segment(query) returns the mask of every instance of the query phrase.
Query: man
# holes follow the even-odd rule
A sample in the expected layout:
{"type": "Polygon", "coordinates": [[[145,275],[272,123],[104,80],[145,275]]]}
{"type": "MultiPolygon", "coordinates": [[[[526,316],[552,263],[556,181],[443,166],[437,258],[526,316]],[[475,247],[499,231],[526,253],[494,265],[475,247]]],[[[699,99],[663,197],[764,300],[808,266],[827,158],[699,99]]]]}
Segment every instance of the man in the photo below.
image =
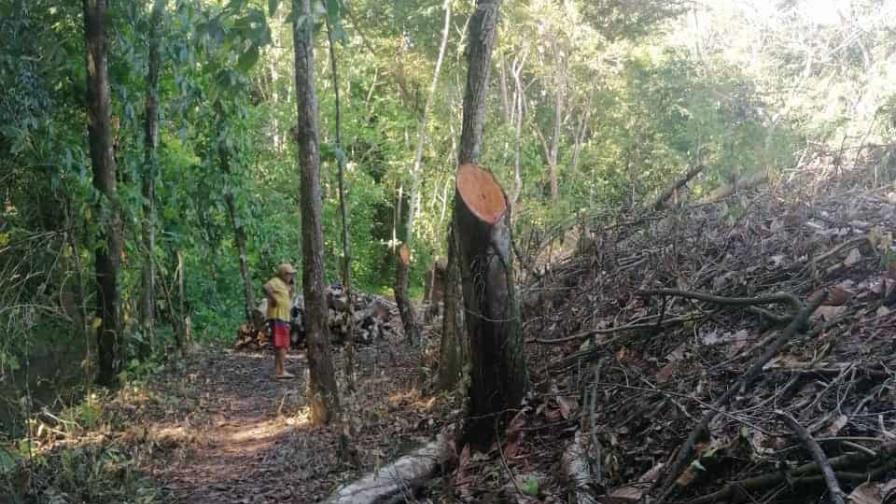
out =
{"type": "Polygon", "coordinates": [[[290,326],[289,322],[296,270],[288,262],[278,265],[277,273],[264,287],[268,302],[266,316],[275,353],[274,378],[279,379],[291,378],[295,376],[284,369],[287,352],[290,344],[290,326]]]}

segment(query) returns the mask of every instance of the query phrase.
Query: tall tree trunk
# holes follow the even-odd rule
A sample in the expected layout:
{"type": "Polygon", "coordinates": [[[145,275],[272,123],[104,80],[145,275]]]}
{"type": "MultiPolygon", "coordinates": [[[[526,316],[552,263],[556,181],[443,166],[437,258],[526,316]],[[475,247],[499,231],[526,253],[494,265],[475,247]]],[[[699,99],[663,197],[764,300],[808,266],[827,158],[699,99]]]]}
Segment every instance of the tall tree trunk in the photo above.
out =
{"type": "Polygon", "coordinates": [[[551,201],[557,202],[559,196],[558,169],[559,147],[564,103],[563,98],[563,89],[557,89],[555,99],[555,110],[554,125],[550,148],[548,155],[549,175],[550,191],[551,201]]]}
{"type": "MultiPolygon", "coordinates": [[[[250,269],[248,261],[247,242],[246,233],[239,216],[234,195],[232,189],[228,187],[223,195],[227,209],[230,222],[234,232],[234,237],[238,255],[240,272],[244,293],[244,315],[247,322],[253,321],[252,312],[256,305],[250,269]]],[[[225,173],[229,173],[230,169],[229,164],[229,156],[222,151],[221,160],[225,173]]]]}
{"type": "Polygon", "coordinates": [[[478,160],[481,148],[482,133],[485,119],[491,60],[491,55],[497,36],[496,24],[501,0],[477,0],[475,11],[470,19],[467,37],[467,56],[468,70],[463,105],[463,116],[458,158],[459,165],[474,163],[478,160]]]}
{"type": "Polygon", "coordinates": [[[399,249],[396,254],[396,281],[394,287],[394,293],[401,316],[406,337],[409,343],[415,344],[420,341],[420,330],[415,311],[408,295],[408,271],[410,264],[412,242],[415,217],[419,210],[423,150],[425,145],[429,111],[436,91],[447,45],[450,31],[451,9],[450,0],[445,0],[443,7],[445,14],[440,47],[426,101],[417,125],[417,137],[414,161],[411,171],[410,204],[404,228],[405,234],[403,238],[405,250],[399,249]]]}
{"type": "MultiPolygon", "coordinates": [[[[177,291],[177,304],[176,315],[173,305],[170,309],[172,313],[172,320],[175,330],[175,339],[178,350],[184,355],[188,352],[191,344],[191,320],[189,315],[186,310],[184,272],[184,263],[182,251],[179,248],[172,251],[172,259],[174,260],[175,276],[174,280],[177,291]]],[[[170,299],[169,297],[169,303],[173,304],[170,299]]]]}
{"type": "Polygon", "coordinates": [[[143,261],[140,306],[139,312],[143,338],[140,353],[145,357],[151,354],[154,345],[155,281],[154,255],[155,249],[155,184],[158,168],[158,158],[159,128],[158,124],[159,110],[160,25],[167,0],[156,0],[153,9],[150,20],[149,51],[144,126],[144,167],[142,177],[143,212],[142,231],[142,243],[144,255],[143,261]]]}
{"type": "Polygon", "coordinates": [[[351,246],[349,236],[349,228],[345,189],[345,165],[346,155],[342,149],[341,134],[341,109],[336,55],[331,23],[329,17],[326,17],[326,24],[332,77],[335,99],[335,145],[338,173],[338,194],[341,223],[343,254],[341,265],[342,280],[348,300],[346,306],[349,331],[345,345],[345,368],[348,390],[354,390],[354,318],[353,313],[354,309],[352,293],[351,270],[351,246]]]}
{"type": "Polygon", "coordinates": [[[525,90],[522,84],[520,76],[525,64],[526,54],[523,54],[518,63],[515,59],[512,69],[512,74],[515,88],[514,97],[514,122],[515,136],[514,159],[514,182],[511,199],[511,207],[516,211],[516,206],[522,191],[521,162],[521,138],[524,110],[525,90]]]}
{"type": "Polygon", "coordinates": [[[97,316],[101,319],[97,334],[99,367],[97,379],[100,384],[114,384],[120,365],[120,357],[117,353],[120,345],[119,308],[119,296],[117,278],[122,248],[122,224],[116,184],[116,163],[113,150],[110,109],[110,86],[108,78],[106,25],[107,21],[107,2],[103,0],[83,0],[86,48],[88,129],[90,153],[93,169],[93,185],[101,194],[96,215],[104,216],[100,226],[102,238],[95,249],[95,268],[97,287],[97,316]]]}
{"type": "MultiPolygon", "coordinates": [[[[229,221],[234,232],[234,240],[238,256],[240,272],[244,293],[244,316],[246,321],[251,323],[253,319],[252,314],[256,304],[248,259],[246,234],[240,218],[233,190],[229,180],[225,180],[225,187],[223,197],[227,209],[229,221]]],[[[222,140],[217,144],[217,153],[220,165],[225,178],[229,178],[232,171],[230,150],[222,140]]],[[[216,112],[216,121],[220,128],[225,128],[225,114],[219,101],[215,104],[216,112]]]]}
{"type": "Polygon", "coordinates": [[[312,31],[313,27],[310,0],[294,0],[294,48],[295,80],[297,112],[298,167],[300,174],[300,193],[303,264],[303,287],[306,315],[306,329],[310,378],[309,384],[312,419],[315,423],[327,423],[339,419],[340,411],[336,379],[330,348],[327,320],[327,310],[324,287],[323,242],[321,223],[322,209],[320,178],[320,160],[317,116],[318,110],[314,87],[312,31]]]}
{"type": "Polygon", "coordinates": [[[461,281],[460,266],[458,260],[459,255],[452,225],[448,238],[448,257],[443,284],[443,300],[444,308],[442,324],[442,335],[440,345],[440,356],[438,372],[438,386],[440,390],[448,391],[453,389],[461,381],[464,365],[468,360],[468,347],[460,329],[464,325],[462,308],[463,300],[460,288],[461,281]]]}
{"type": "Polygon", "coordinates": [[[495,437],[495,428],[504,412],[518,407],[528,387],[528,380],[517,304],[514,291],[509,217],[510,209],[503,190],[490,172],[475,166],[480,150],[485,116],[491,53],[495,43],[497,18],[500,0],[478,0],[476,10],[471,19],[468,35],[468,69],[463,115],[454,209],[454,237],[457,241],[456,252],[461,271],[465,329],[470,346],[472,368],[469,417],[465,437],[473,444],[481,448],[487,447],[495,437]]]}

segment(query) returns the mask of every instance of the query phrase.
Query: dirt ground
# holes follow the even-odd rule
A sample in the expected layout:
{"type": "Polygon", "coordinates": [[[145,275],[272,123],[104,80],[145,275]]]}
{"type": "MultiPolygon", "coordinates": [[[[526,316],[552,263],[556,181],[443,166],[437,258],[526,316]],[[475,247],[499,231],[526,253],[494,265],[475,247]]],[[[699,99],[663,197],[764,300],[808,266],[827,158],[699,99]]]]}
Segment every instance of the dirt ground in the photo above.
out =
{"type": "MultiPolygon", "coordinates": [[[[144,411],[133,415],[142,417],[143,436],[153,439],[157,448],[146,470],[162,488],[167,501],[189,503],[221,503],[318,502],[340,485],[428,440],[439,427],[432,418],[437,399],[422,394],[417,384],[421,377],[419,353],[398,342],[384,341],[377,345],[357,348],[357,391],[344,395],[346,424],[324,428],[311,426],[305,400],[307,369],[304,352],[293,352],[286,367],[297,376],[294,380],[271,380],[272,356],[267,353],[242,353],[225,350],[202,350],[190,358],[185,365],[168,373],[150,387],[152,397],[144,411]],[[340,459],[339,432],[349,431],[351,441],[347,456],[340,459]]],[[[341,352],[336,351],[338,366],[342,366],[341,352]]],[[[341,388],[345,390],[345,380],[340,376],[341,388]]]]}

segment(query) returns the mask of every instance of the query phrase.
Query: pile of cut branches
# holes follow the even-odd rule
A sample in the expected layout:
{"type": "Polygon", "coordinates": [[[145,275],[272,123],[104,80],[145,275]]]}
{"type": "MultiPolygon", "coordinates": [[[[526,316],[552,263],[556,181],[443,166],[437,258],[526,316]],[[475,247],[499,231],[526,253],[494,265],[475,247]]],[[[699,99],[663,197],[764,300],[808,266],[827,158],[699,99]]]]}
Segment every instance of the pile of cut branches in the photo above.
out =
{"type": "MultiPolygon", "coordinates": [[[[393,302],[380,296],[358,293],[352,295],[352,307],[349,311],[348,295],[341,286],[336,285],[326,288],[326,296],[328,307],[328,325],[331,338],[334,343],[345,343],[351,333],[354,342],[367,344],[397,334],[399,324],[392,324],[398,320],[397,307],[393,302]]],[[[254,321],[241,324],[237,331],[233,347],[238,350],[260,350],[270,347],[270,338],[264,322],[264,315],[267,309],[267,300],[262,300],[254,311],[254,321]]],[[[294,348],[304,345],[304,303],[302,295],[297,295],[294,300],[291,315],[291,343],[294,348]]]]}
{"type": "Polygon", "coordinates": [[[648,214],[590,230],[577,255],[540,273],[524,294],[525,331],[530,343],[530,358],[544,395],[577,402],[577,426],[563,430],[566,437],[577,431],[564,461],[580,502],[706,502],[845,502],[851,493],[882,503],[893,490],[896,465],[896,337],[896,193],[891,189],[872,190],[838,186],[807,195],[800,180],[772,189],[737,195],[720,202],[648,214]]]}

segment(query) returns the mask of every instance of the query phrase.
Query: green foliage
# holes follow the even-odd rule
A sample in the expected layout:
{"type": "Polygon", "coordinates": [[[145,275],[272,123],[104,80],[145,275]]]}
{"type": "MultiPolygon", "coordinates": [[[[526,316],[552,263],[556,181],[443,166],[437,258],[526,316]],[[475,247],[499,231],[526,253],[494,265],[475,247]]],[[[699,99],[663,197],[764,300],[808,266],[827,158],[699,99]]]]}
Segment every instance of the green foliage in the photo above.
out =
{"type": "MultiPolygon", "coordinates": [[[[735,178],[790,168],[808,142],[838,144],[857,138],[885,142],[896,130],[896,91],[891,74],[891,16],[875,17],[879,1],[861,0],[851,14],[859,24],[805,21],[806,1],[772,12],[760,30],[745,21],[743,3],[727,2],[682,17],[678,6],[662,2],[510,0],[503,3],[481,161],[511,190],[518,157],[522,193],[513,210],[519,237],[576,224],[585,215],[633,211],[697,162],[707,168],[688,188],[694,199],[735,178]],[[559,196],[551,200],[547,163],[555,132],[559,196]],[[515,94],[523,112],[517,145],[515,94]],[[703,28],[692,26],[690,15],[713,19],[703,28]],[[821,54],[836,54],[838,58],[819,62],[821,54]]],[[[243,297],[234,224],[246,235],[246,256],[256,297],[280,261],[301,262],[298,205],[291,3],[278,0],[229,0],[225,2],[168,1],[161,23],[160,140],[156,198],[157,339],[160,354],[174,346],[173,327],[179,316],[176,255],[184,255],[185,307],[200,341],[229,341],[243,316],[243,297]],[[230,217],[224,196],[233,195],[234,215],[230,217]]],[[[0,340],[0,378],[21,370],[34,350],[93,340],[94,254],[100,224],[85,137],[85,68],[82,13],[77,3],[43,0],[1,2],[0,99],[0,329],[10,328],[0,340]]],[[[342,151],[334,151],[334,92],[322,43],[316,45],[316,89],[319,102],[326,275],[334,283],[341,254],[336,184],[336,156],[345,156],[354,281],[358,289],[389,293],[393,279],[391,248],[402,234],[394,222],[410,207],[407,198],[418,123],[438,50],[443,2],[313,1],[314,27],[329,20],[340,43],[342,151]]],[[[122,347],[129,377],[141,376],[155,365],[134,362],[136,344],[146,337],[136,325],[142,263],[144,131],[150,2],[124,2],[111,5],[109,57],[119,195],[126,235],[121,276],[124,322],[122,347]]],[[[419,293],[430,261],[441,256],[454,193],[453,180],[466,72],[464,30],[473,4],[453,1],[447,54],[428,120],[410,278],[412,292],[419,293]]],[[[882,176],[896,171],[892,156],[878,160],[882,176]]]]}

